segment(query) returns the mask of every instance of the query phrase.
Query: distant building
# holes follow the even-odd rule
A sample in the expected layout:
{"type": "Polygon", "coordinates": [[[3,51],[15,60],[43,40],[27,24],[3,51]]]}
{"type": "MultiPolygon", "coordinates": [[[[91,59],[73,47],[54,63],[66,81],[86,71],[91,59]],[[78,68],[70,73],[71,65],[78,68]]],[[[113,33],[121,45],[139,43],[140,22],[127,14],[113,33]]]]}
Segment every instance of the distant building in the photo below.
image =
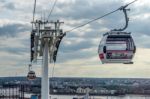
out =
{"type": "Polygon", "coordinates": [[[92,91],[93,90],[88,87],[84,88],[80,87],[78,89],[77,87],[76,93],[83,94],[84,93],[88,93],[92,91]]]}

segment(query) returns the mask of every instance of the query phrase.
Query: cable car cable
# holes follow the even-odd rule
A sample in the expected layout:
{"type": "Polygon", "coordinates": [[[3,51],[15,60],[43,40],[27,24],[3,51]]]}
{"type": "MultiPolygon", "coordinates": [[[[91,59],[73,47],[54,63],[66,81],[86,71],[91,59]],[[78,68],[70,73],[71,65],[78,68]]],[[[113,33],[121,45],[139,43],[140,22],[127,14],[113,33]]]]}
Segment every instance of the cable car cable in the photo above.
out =
{"type": "Polygon", "coordinates": [[[53,66],[52,73],[52,79],[54,77],[55,65],[55,61],[53,66]]]}
{"type": "Polygon", "coordinates": [[[116,12],[121,9],[121,8],[126,7],[135,2],[139,0],[135,0],[129,3],[124,6],[122,6],[117,9],[110,12],[99,17],[89,21],[88,22],[78,26],[69,30],[65,31],[66,33],[69,32],[73,31],[74,30],[82,27],[95,21],[105,17],[111,14],[116,12]]]}
{"type": "Polygon", "coordinates": [[[49,19],[52,13],[57,2],[57,0],[55,0],[55,1],[52,7],[48,16],[47,21],[49,19]]]}
{"type": "Polygon", "coordinates": [[[34,2],[33,14],[33,18],[31,24],[32,22],[32,31],[30,35],[30,41],[31,39],[30,44],[31,48],[30,49],[30,61],[32,65],[32,63],[33,58],[34,54],[33,56],[34,52],[32,48],[34,47],[34,35],[35,35],[33,27],[35,16],[36,4],[36,0],[34,2]]]}
{"type": "Polygon", "coordinates": [[[69,30],[65,32],[70,32],[74,30],[82,27],[95,21],[109,15],[119,10],[118,8],[117,10],[115,10],[104,15],[94,19],[89,21],[90,22],[85,23],[74,28],[70,30],[69,30]]]}
{"type": "MultiPolygon", "coordinates": [[[[33,17],[32,21],[34,22],[35,15],[36,5],[36,0],[34,2],[34,3],[33,16],[33,17]]],[[[32,24],[32,30],[33,28],[33,22],[32,24]]]]}
{"type": "Polygon", "coordinates": [[[126,7],[135,2],[139,0],[135,0],[125,5],[124,7],[126,7]]]}

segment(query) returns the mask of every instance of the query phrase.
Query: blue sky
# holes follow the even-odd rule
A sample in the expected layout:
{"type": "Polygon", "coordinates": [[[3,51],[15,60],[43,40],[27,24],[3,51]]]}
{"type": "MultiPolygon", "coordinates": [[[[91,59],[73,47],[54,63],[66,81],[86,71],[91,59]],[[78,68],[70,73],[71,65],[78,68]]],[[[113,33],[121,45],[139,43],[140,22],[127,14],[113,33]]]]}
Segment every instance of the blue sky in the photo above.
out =
{"type": "MultiPolygon", "coordinates": [[[[137,48],[137,52],[135,56],[133,65],[111,64],[104,65],[100,62],[97,51],[99,43],[102,37],[102,34],[112,29],[120,27],[124,25],[124,19],[123,12],[119,11],[111,15],[100,20],[94,22],[81,28],[74,31],[68,33],[66,37],[62,41],[58,55],[58,59],[55,68],[54,76],[73,77],[101,77],[114,78],[119,77],[132,78],[136,77],[137,78],[149,78],[150,72],[150,63],[149,59],[150,55],[150,30],[149,26],[150,22],[150,0],[139,0],[128,7],[132,10],[128,12],[130,19],[128,29],[125,31],[131,32],[135,41],[137,48]]],[[[27,73],[30,56],[30,37],[32,14],[33,4],[34,0],[0,0],[0,62],[1,67],[0,72],[0,76],[5,76],[26,75],[27,73]]],[[[96,18],[117,8],[123,5],[132,1],[133,0],[71,0],[58,0],[58,1],[50,19],[51,20],[55,20],[60,19],[60,21],[65,21],[61,28],[65,31],[84,23],[94,18],[96,18]]],[[[47,16],[55,0],[37,0],[36,19],[38,19],[45,14],[47,16]]],[[[39,61],[38,64],[34,64],[33,68],[39,77],[41,74],[41,67],[39,61]]],[[[49,72],[50,77],[53,64],[49,64],[50,74],[49,72]]]]}

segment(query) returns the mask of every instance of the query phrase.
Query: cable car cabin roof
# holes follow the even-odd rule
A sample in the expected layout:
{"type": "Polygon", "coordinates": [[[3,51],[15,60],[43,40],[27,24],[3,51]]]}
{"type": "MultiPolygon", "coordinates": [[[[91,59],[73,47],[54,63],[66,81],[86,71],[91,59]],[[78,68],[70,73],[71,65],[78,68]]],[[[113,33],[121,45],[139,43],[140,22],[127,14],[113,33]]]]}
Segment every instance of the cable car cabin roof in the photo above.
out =
{"type": "Polygon", "coordinates": [[[112,35],[116,36],[120,36],[118,35],[123,36],[128,35],[128,36],[132,34],[129,32],[116,31],[112,31],[108,32],[102,35],[104,36],[109,35],[114,36],[112,35]]]}
{"type": "Polygon", "coordinates": [[[132,37],[130,33],[122,32],[111,32],[106,34],[105,33],[106,39],[106,41],[128,41],[133,42],[132,37]]]}
{"type": "Polygon", "coordinates": [[[28,74],[35,74],[35,72],[33,71],[29,71],[28,74]]]}
{"type": "Polygon", "coordinates": [[[116,36],[112,35],[114,36],[110,35],[109,35],[106,40],[107,42],[110,41],[120,41],[120,42],[124,41],[128,41],[133,42],[132,37],[129,35],[120,35],[122,36],[118,35],[120,36],[114,35],[116,36]]]}
{"type": "Polygon", "coordinates": [[[108,38],[131,38],[131,35],[108,35],[107,39],[108,38]]]}

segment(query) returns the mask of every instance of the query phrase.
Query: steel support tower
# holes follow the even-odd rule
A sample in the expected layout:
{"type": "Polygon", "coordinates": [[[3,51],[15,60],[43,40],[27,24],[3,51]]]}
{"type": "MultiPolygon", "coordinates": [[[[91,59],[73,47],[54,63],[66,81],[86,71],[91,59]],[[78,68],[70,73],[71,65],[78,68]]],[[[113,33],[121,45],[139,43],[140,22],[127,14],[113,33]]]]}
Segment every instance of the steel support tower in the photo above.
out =
{"type": "Polygon", "coordinates": [[[65,32],[64,34],[61,28],[60,30],[60,25],[64,22],[61,22],[58,20],[54,22],[50,21],[52,22],[46,21],[37,20],[34,22],[32,22],[35,26],[31,33],[31,62],[36,62],[38,59],[38,57],[42,57],[42,75],[41,92],[41,99],[49,99],[49,92],[50,94],[49,88],[50,90],[49,83],[49,69],[48,65],[50,63],[48,62],[53,63],[56,61],[57,53],[59,46],[60,43],[62,39],[65,35],[65,32]]]}

